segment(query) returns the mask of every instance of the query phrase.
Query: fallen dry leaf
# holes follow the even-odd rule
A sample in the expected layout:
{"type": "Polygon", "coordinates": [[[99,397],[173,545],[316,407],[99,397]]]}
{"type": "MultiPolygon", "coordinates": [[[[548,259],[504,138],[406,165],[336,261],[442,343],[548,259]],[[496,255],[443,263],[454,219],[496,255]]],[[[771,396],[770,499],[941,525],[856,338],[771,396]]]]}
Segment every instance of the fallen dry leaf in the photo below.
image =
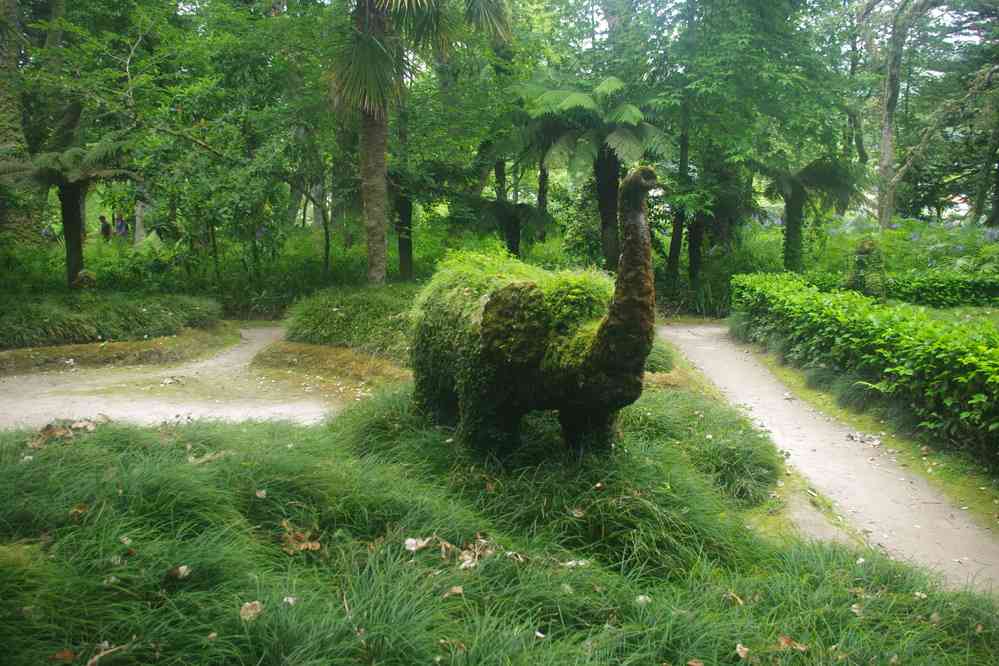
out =
{"type": "Polygon", "coordinates": [[[639,595],[636,599],[636,604],[642,607],[649,605],[652,601],[651,597],[647,595],[639,595]]]}
{"type": "Polygon", "coordinates": [[[781,649],[793,649],[800,652],[805,652],[809,649],[807,645],[800,643],[785,635],[781,635],[778,640],[778,647],[781,649]]]}
{"type": "Polygon", "coordinates": [[[856,616],[861,617],[863,613],[863,607],[858,603],[854,603],[856,604],[851,605],[850,609],[856,616]]]}
{"type": "Polygon", "coordinates": [[[76,660],[76,654],[72,650],[64,649],[55,653],[49,657],[50,661],[65,663],[70,663],[76,660]]]}
{"type": "Polygon", "coordinates": [[[258,498],[263,499],[267,497],[267,491],[264,489],[260,489],[255,491],[255,496],[258,498]]]}
{"type": "Polygon", "coordinates": [[[292,596],[285,596],[282,601],[285,605],[291,606],[295,605],[298,601],[298,597],[292,596]]]}
{"type": "Polygon", "coordinates": [[[180,565],[170,569],[167,573],[169,577],[177,579],[184,579],[190,576],[191,571],[191,567],[187,565],[180,565]]]}
{"type": "Polygon", "coordinates": [[[245,622],[249,622],[255,620],[263,611],[263,604],[259,601],[253,601],[251,602],[247,602],[242,605],[240,609],[240,618],[245,622]]]}
{"type": "Polygon", "coordinates": [[[692,659],[688,661],[686,666],[704,666],[704,662],[698,659],[692,659]]]}
{"type": "Polygon", "coordinates": [[[447,591],[443,594],[443,598],[446,599],[452,596],[463,596],[463,586],[453,586],[447,591]]]}
{"type": "Polygon", "coordinates": [[[736,652],[740,658],[740,659],[745,660],[747,659],[750,652],[750,650],[741,643],[738,643],[736,647],[736,652]]]}
{"type": "Polygon", "coordinates": [[[571,514],[576,518],[583,518],[585,515],[585,511],[580,508],[576,507],[571,510],[571,514]]]}
{"type": "Polygon", "coordinates": [[[218,633],[216,632],[212,632],[208,634],[207,639],[209,641],[213,641],[217,639],[218,637],[218,633]]]}
{"type": "Polygon", "coordinates": [[[740,606],[742,606],[745,604],[744,600],[740,597],[733,591],[728,591],[725,595],[726,599],[731,601],[740,606]]]}
{"type": "Polygon", "coordinates": [[[930,621],[931,624],[937,624],[941,621],[941,617],[939,613],[935,611],[931,614],[929,622],[930,621]]]}
{"type": "Polygon", "coordinates": [[[69,516],[74,519],[78,519],[89,510],[88,504],[81,503],[74,506],[69,512],[69,516]]]}
{"type": "Polygon", "coordinates": [[[187,460],[191,464],[198,465],[214,461],[222,458],[227,454],[224,450],[199,457],[195,456],[189,456],[187,460]]]}

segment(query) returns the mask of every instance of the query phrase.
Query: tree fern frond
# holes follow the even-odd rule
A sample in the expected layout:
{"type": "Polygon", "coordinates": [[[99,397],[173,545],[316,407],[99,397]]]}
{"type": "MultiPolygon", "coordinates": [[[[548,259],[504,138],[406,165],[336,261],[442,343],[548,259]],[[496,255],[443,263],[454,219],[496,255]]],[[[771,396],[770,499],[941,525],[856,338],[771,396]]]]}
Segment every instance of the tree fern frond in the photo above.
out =
{"type": "Polygon", "coordinates": [[[639,108],[633,104],[629,103],[622,103],[610,111],[607,117],[608,122],[637,126],[645,120],[645,116],[639,108]]]}
{"type": "Polygon", "coordinates": [[[569,170],[571,175],[578,177],[592,172],[593,164],[597,158],[602,141],[598,130],[590,130],[579,136],[575,143],[574,149],[569,162],[569,170]]]}
{"type": "Polygon", "coordinates": [[[645,151],[643,144],[634,131],[625,127],[618,127],[606,137],[605,142],[609,148],[611,148],[624,165],[629,165],[641,159],[645,151]]]}
{"type": "Polygon", "coordinates": [[[607,97],[625,88],[625,84],[621,79],[611,76],[606,78],[602,81],[593,89],[593,93],[599,97],[607,97]]]}
{"type": "Polygon", "coordinates": [[[576,141],[580,134],[580,131],[568,131],[560,136],[549,149],[545,156],[544,161],[546,168],[554,168],[566,166],[573,153],[576,141]]]}

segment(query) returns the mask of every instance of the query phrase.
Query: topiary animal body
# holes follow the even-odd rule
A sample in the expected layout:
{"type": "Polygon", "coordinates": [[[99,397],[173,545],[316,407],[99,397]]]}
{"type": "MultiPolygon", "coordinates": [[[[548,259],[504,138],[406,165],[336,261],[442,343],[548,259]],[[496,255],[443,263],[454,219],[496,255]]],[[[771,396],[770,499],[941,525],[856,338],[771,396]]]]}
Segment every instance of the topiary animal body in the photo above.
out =
{"type": "Polygon", "coordinates": [[[654,339],[654,293],[649,226],[646,220],[646,196],[658,184],[653,169],[640,167],[623,181],[619,201],[622,249],[616,283],[597,272],[550,272],[510,259],[469,253],[447,260],[416,301],[412,360],[417,404],[439,421],[458,422],[458,436],[467,443],[499,453],[517,444],[521,417],[534,410],[558,410],[565,442],[576,447],[609,445],[617,412],[640,397],[644,365],[654,339]]]}

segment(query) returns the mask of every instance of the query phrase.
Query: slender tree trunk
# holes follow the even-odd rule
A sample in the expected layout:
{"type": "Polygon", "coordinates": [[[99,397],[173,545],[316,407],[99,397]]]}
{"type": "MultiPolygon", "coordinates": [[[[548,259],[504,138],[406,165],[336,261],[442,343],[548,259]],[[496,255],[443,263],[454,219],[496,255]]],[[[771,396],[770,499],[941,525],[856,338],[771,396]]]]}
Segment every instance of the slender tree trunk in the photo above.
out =
{"type": "Polygon", "coordinates": [[[904,51],[909,32],[916,20],[932,8],[942,4],[944,0],[905,0],[895,12],[888,43],[885,64],[885,76],[882,99],[881,138],[878,178],[879,183],[878,198],[878,219],[882,229],[888,227],[894,215],[897,184],[896,179],[894,134],[895,136],[896,113],[900,95],[901,73],[904,51]]]}
{"type": "Polygon", "coordinates": [[[697,213],[690,221],[688,227],[688,276],[691,289],[696,295],[700,288],[700,282],[702,262],[702,248],[706,221],[704,213],[697,213]]]}
{"type": "Polygon", "coordinates": [[[396,224],[400,275],[402,279],[408,281],[413,279],[413,253],[412,230],[413,200],[404,194],[400,194],[397,198],[396,205],[398,216],[397,226],[396,224]]]}
{"type": "Polygon", "coordinates": [[[994,176],[992,195],[992,208],[989,217],[986,219],[985,224],[990,227],[999,227],[999,164],[996,164],[993,172],[994,176]]]}
{"type": "Polygon", "coordinates": [[[496,198],[497,201],[507,201],[508,197],[508,192],[506,172],[506,161],[501,159],[494,162],[494,167],[496,198]]]}
{"type": "Polygon", "coordinates": [[[293,225],[296,223],[300,209],[301,209],[304,196],[303,186],[301,177],[295,175],[290,183],[290,195],[286,218],[288,224],[293,225]]]}
{"type": "MultiPolygon", "coordinates": [[[[674,214],[672,231],[666,273],[669,284],[676,285],[679,281],[679,266],[682,247],[683,232],[686,219],[686,211],[684,207],[678,206],[674,214]]],[[[681,126],[680,130],[678,175],[679,181],[686,191],[690,186],[689,159],[690,100],[689,93],[685,91],[681,106],[681,126]]]]}
{"type": "Polygon", "coordinates": [[[802,246],[803,230],[804,208],[807,196],[806,190],[800,183],[793,181],[791,187],[791,192],[785,197],[785,221],[783,255],[784,268],[788,271],[799,272],[803,271],[803,250],[802,246]]]}
{"type": "Polygon", "coordinates": [[[84,269],[83,248],[83,232],[84,220],[83,213],[87,188],[86,184],[77,183],[63,183],[58,186],[58,196],[60,201],[61,215],[66,252],[67,284],[70,288],[77,287],[76,280],[79,273],[84,269]]]}
{"type": "Polygon", "coordinates": [[[386,158],[388,135],[388,115],[362,112],[360,151],[361,173],[361,185],[365,232],[367,244],[368,280],[369,284],[383,284],[386,278],[387,260],[386,254],[387,231],[387,173],[386,158]]]}
{"type": "Polygon", "coordinates": [[[537,206],[539,211],[543,213],[548,213],[549,170],[543,165],[543,157],[538,169],[538,185],[537,206]]]}
{"type": "MultiPolygon", "coordinates": [[[[982,164],[972,210],[970,216],[971,222],[976,223],[984,215],[985,205],[993,172],[999,169],[997,162],[999,158],[999,124],[993,130],[989,145],[986,152],[986,157],[982,164]]],[[[995,218],[995,210],[991,216],[995,218]]]]}
{"type": "Polygon", "coordinates": [[[605,266],[610,271],[616,271],[620,253],[618,218],[617,214],[621,164],[616,155],[607,146],[602,146],[597,158],[594,163],[594,173],[597,191],[598,205],[601,222],[601,237],[605,266]]]}
{"type": "Polygon", "coordinates": [[[323,252],[323,276],[324,282],[328,282],[331,274],[331,253],[332,231],[332,223],[331,218],[326,209],[321,210],[322,216],[323,237],[324,241],[323,252]]]}

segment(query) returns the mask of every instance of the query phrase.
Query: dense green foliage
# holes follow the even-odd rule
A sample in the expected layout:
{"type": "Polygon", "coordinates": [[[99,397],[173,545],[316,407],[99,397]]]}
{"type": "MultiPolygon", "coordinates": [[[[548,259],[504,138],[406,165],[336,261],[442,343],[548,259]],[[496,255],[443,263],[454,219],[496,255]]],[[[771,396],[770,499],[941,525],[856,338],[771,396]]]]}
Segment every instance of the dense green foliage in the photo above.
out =
{"type": "Polygon", "coordinates": [[[388,358],[399,363],[409,363],[410,310],[419,288],[413,285],[392,285],[374,287],[347,287],[323,290],[296,303],[289,311],[287,322],[287,336],[289,340],[317,344],[351,347],[367,353],[388,358]]]}
{"type": "Polygon", "coordinates": [[[505,468],[476,461],[448,430],[432,427],[414,410],[405,390],[364,403],[327,428],[201,424],[151,431],[109,425],[31,450],[24,434],[0,434],[0,624],[8,664],[31,666],[71,653],[80,663],[113,646],[126,646],[103,659],[118,664],[234,662],[272,665],[386,663],[515,664],[740,663],[735,645],[744,644],[753,656],[789,663],[827,663],[842,655],[859,663],[928,660],[935,664],[986,663],[999,648],[995,603],[984,597],[944,591],[922,573],[871,552],[862,554],[837,546],[795,544],[778,550],[745,529],[727,496],[754,503],[772,486],[780,467],[773,447],[738,417],[697,396],[673,392],[643,399],[623,417],[624,445],[608,458],[551,457],[549,447],[558,427],[546,416],[528,421],[531,445],[505,468]],[[726,443],[726,455],[707,459],[699,450],[709,434],[726,443]],[[750,496],[729,484],[756,469],[750,496]],[[807,646],[806,653],[780,646],[781,635],[807,646]],[[687,426],[700,413],[695,432],[687,426]]]}
{"type": "Polygon", "coordinates": [[[0,297],[0,349],[92,342],[131,340],[175,334],[185,327],[203,328],[218,322],[222,310],[216,301],[204,298],[174,295],[99,292],[85,292],[27,300],[23,297],[0,297]]]}
{"type": "MultiPolygon", "coordinates": [[[[868,295],[937,308],[945,308],[963,306],[985,306],[999,304],[999,274],[972,274],[943,270],[925,270],[899,274],[885,274],[883,282],[876,287],[858,290],[868,295]]],[[[813,273],[806,274],[807,281],[825,292],[852,287],[848,280],[835,273],[813,273]]]]}
{"type": "Polygon", "coordinates": [[[885,399],[905,404],[918,418],[920,427],[963,447],[967,447],[994,461],[999,427],[999,330],[989,321],[950,322],[932,316],[918,306],[886,306],[854,292],[822,293],[795,275],[750,275],[736,277],[733,282],[735,307],[751,339],[763,342],[776,339],[789,361],[857,374],[885,399]]]}

